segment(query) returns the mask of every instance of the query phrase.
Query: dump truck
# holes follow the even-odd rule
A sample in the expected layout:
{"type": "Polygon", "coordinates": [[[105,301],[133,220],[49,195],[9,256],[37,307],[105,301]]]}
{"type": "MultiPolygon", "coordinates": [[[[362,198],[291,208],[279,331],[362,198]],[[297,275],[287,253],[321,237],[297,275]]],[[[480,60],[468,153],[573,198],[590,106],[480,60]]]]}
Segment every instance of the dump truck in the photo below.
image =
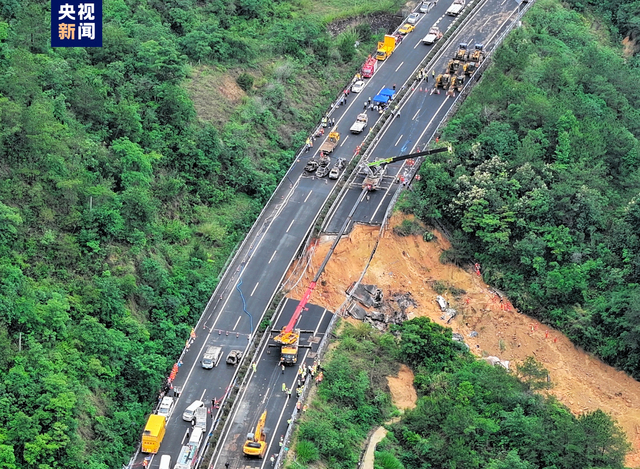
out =
{"type": "Polygon", "coordinates": [[[351,133],[356,134],[360,134],[367,127],[368,123],[368,118],[366,113],[361,113],[357,116],[356,120],[350,129],[351,133]]]}
{"type": "Polygon", "coordinates": [[[248,433],[246,441],[243,446],[243,452],[246,456],[264,458],[267,448],[266,433],[265,435],[264,429],[266,421],[267,411],[264,411],[259,419],[254,431],[250,433],[248,433]]]}
{"type": "Polygon", "coordinates": [[[154,454],[158,452],[166,430],[166,418],[161,415],[152,414],[149,417],[142,436],[141,449],[142,453],[150,453],[154,454]]]}
{"type": "MultiPolygon", "coordinates": [[[[319,150],[320,154],[328,154],[332,152],[337,146],[340,139],[340,135],[337,131],[333,131],[329,133],[328,137],[325,141],[320,147],[319,150]]],[[[322,162],[319,163],[322,165],[322,162]]]]}
{"type": "Polygon", "coordinates": [[[468,47],[467,43],[460,43],[459,46],[454,55],[454,60],[456,60],[465,61],[467,57],[467,47],[468,47]]]}
{"type": "Polygon", "coordinates": [[[385,60],[392,54],[395,49],[397,39],[392,35],[385,35],[384,41],[378,42],[378,45],[376,55],[376,60],[385,60]]]}
{"type": "Polygon", "coordinates": [[[446,15],[451,16],[458,16],[465,6],[465,0],[454,0],[454,1],[451,6],[447,9],[446,14],[446,15]]]}
{"type": "Polygon", "coordinates": [[[377,62],[376,58],[369,55],[362,68],[362,77],[365,78],[371,78],[374,74],[376,70],[377,66],[377,62]]]}

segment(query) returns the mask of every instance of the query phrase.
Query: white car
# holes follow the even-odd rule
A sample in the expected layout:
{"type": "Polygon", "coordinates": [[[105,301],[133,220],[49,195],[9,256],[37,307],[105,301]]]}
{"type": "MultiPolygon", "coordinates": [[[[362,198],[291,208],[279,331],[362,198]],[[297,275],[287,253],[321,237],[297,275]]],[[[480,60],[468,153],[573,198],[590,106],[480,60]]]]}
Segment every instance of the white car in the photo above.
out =
{"type": "Polygon", "coordinates": [[[420,14],[415,12],[413,13],[411,13],[407,18],[406,22],[410,24],[416,24],[418,21],[420,17],[420,14]]]}
{"type": "Polygon", "coordinates": [[[364,87],[365,86],[365,82],[361,80],[358,80],[353,84],[351,88],[351,92],[357,93],[361,91],[364,87]]]}
{"type": "Polygon", "coordinates": [[[430,8],[431,4],[430,2],[424,2],[420,5],[419,9],[419,12],[422,13],[428,13],[430,8]]]}

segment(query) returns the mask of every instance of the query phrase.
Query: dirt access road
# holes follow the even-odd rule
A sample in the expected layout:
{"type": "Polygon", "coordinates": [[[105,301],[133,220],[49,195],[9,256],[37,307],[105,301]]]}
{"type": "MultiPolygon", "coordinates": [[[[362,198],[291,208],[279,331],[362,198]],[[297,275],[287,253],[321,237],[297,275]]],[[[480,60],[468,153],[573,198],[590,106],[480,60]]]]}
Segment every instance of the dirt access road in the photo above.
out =
{"type": "MultiPolygon", "coordinates": [[[[561,333],[513,309],[505,298],[502,304],[478,275],[449,264],[444,265],[439,262],[440,253],[450,245],[441,233],[434,231],[437,239],[428,243],[418,236],[398,237],[388,230],[383,237],[362,283],[379,285],[387,298],[394,293],[411,293],[418,306],[409,311],[409,317],[426,316],[440,324],[445,324],[440,318],[442,314],[435,301],[436,293],[433,288],[436,282],[465,290],[466,294],[456,299],[448,292],[442,295],[461,313],[448,324],[454,331],[462,334],[473,352],[479,356],[497,356],[514,364],[522,361],[528,356],[533,356],[549,370],[554,387],[551,392],[576,415],[599,408],[616,418],[634,446],[626,461],[629,467],[640,468],[640,383],[600,361],[576,347],[561,333]],[[478,336],[472,338],[468,335],[475,330],[478,336]]],[[[378,237],[379,227],[356,226],[350,235],[340,241],[311,299],[313,303],[335,310],[344,302],[346,288],[359,278],[378,237]]],[[[308,268],[297,287],[289,293],[290,297],[299,299],[328,251],[332,240],[318,242],[308,268]]],[[[402,220],[402,216],[395,216],[388,226],[397,226],[402,220]]]]}

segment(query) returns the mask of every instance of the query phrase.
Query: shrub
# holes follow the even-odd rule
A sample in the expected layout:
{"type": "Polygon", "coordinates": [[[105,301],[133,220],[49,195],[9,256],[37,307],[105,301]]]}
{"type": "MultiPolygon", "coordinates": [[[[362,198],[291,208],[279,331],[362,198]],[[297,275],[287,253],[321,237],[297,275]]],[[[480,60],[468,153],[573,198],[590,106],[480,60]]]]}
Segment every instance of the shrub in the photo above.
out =
{"type": "Polygon", "coordinates": [[[254,77],[251,75],[247,73],[243,72],[237,77],[236,81],[239,87],[246,92],[247,92],[252,89],[252,88],[254,84],[254,77]]]}

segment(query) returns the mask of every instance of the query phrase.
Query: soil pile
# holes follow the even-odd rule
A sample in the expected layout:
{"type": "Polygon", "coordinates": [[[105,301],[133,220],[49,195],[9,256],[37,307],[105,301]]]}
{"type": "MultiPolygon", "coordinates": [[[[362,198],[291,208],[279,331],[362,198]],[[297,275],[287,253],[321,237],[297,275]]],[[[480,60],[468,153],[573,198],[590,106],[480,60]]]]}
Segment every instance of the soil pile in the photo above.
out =
{"type": "MultiPolygon", "coordinates": [[[[449,264],[444,265],[439,262],[440,253],[451,246],[441,233],[434,231],[436,239],[425,243],[420,236],[398,237],[388,229],[381,239],[374,257],[363,279],[363,283],[376,285],[383,290],[385,298],[409,293],[417,306],[406,309],[408,317],[426,316],[440,324],[445,325],[440,308],[435,300],[437,295],[442,295],[459,314],[447,325],[461,335],[477,356],[496,356],[515,365],[532,355],[549,370],[554,387],[551,392],[576,415],[599,408],[616,418],[633,444],[633,449],[626,462],[629,467],[640,468],[640,383],[577,348],[559,332],[515,310],[509,303],[507,298],[501,298],[472,270],[468,271],[449,264]]],[[[356,226],[350,235],[339,243],[310,301],[335,311],[344,302],[346,289],[359,278],[378,239],[379,227],[356,226]]],[[[315,273],[331,245],[331,239],[321,239],[315,250],[311,263],[302,280],[289,296],[299,299],[315,273]]],[[[389,227],[398,226],[404,217],[394,216],[390,222],[389,227]]]]}

